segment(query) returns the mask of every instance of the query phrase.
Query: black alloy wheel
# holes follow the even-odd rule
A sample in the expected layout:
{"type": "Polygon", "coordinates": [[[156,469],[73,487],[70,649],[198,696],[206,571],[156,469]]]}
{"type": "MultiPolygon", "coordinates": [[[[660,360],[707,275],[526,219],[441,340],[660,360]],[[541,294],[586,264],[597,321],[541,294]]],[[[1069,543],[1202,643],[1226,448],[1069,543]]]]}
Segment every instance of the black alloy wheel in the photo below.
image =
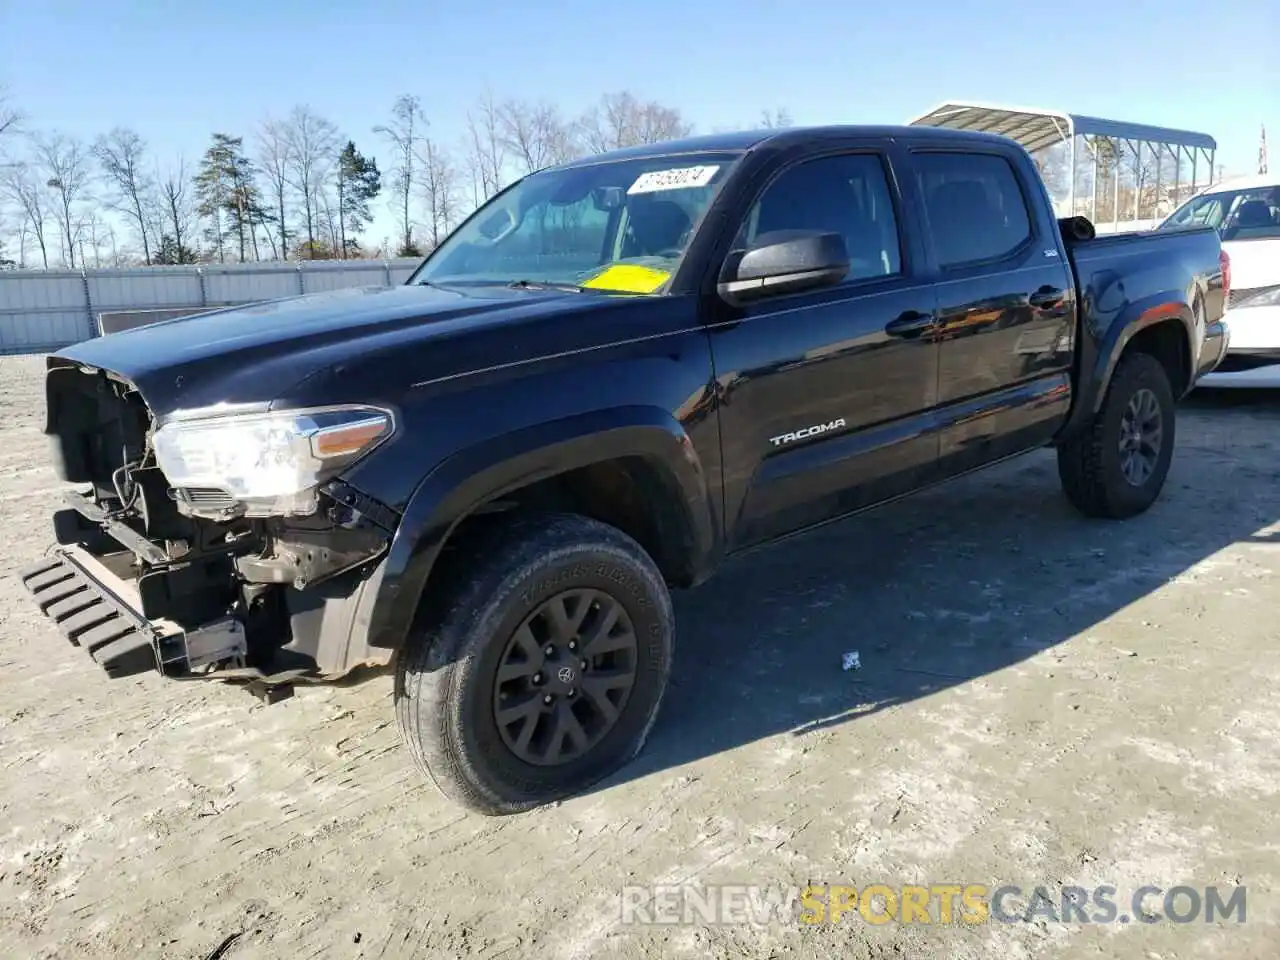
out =
{"type": "Polygon", "coordinates": [[[1162,417],[1160,405],[1153,390],[1144,387],[1135,392],[1130,398],[1121,419],[1119,445],[1121,469],[1127,482],[1134,487],[1142,487],[1155,471],[1159,458],[1163,437],[1162,417]]]}
{"type": "Polygon", "coordinates": [[[625,708],[636,679],[637,641],[632,623],[621,602],[606,593],[593,589],[566,590],[542,602],[512,635],[501,658],[494,690],[494,718],[503,741],[516,757],[529,764],[554,766],[574,761],[601,741],[614,727],[625,708]]]}

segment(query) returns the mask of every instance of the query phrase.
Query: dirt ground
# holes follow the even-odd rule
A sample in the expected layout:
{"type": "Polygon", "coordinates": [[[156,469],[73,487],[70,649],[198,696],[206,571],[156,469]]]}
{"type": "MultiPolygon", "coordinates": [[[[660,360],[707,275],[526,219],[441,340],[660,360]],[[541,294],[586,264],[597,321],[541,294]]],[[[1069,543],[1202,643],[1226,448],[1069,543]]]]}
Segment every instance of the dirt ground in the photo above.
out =
{"type": "Polygon", "coordinates": [[[1177,453],[1165,496],[1147,515],[1123,524],[1083,521],[1062,500],[1051,455],[1043,451],[732,564],[697,592],[679,597],[676,680],[644,755],[613,780],[570,802],[509,819],[461,814],[421,782],[396,734],[389,676],[346,687],[309,690],[271,707],[227,686],[165,683],[155,676],[111,682],[37,614],[14,575],[46,549],[56,487],[41,434],[40,358],[0,359],[0,516],[11,543],[0,577],[0,951],[15,958],[260,958],[555,957],[1135,958],[1280,956],[1280,579],[1280,398],[1252,395],[1190,400],[1181,410],[1177,453]],[[834,924],[623,923],[623,887],[671,883],[800,886],[808,884],[1015,884],[1025,891],[1114,885],[1121,915],[1139,886],[1246,887],[1246,922],[1013,922],[872,925],[854,911],[834,924]],[[842,654],[857,649],[862,669],[842,671],[842,654]]]}

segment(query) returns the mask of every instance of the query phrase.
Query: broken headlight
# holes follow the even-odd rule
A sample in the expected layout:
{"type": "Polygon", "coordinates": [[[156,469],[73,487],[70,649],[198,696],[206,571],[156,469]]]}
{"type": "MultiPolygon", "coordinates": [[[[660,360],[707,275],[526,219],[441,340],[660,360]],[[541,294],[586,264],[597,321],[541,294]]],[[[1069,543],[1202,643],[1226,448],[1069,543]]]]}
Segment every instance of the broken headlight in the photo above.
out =
{"type": "Polygon", "coordinates": [[[369,407],[353,406],[202,417],[169,421],[153,434],[152,442],[157,462],[171,486],[180,490],[219,490],[236,503],[236,512],[250,517],[310,515],[317,509],[317,486],[385,441],[394,432],[394,419],[388,411],[369,407]]]}

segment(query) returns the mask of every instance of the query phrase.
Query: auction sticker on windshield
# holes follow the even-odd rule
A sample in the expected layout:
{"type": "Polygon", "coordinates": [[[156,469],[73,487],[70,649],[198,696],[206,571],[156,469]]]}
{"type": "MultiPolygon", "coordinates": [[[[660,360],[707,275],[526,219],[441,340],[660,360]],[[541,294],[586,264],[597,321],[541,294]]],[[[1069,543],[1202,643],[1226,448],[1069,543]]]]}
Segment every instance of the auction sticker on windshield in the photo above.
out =
{"type": "Polygon", "coordinates": [[[628,190],[628,194],[638,194],[670,190],[702,187],[707,185],[719,169],[719,165],[701,165],[691,167],[652,171],[641,174],[628,190]]]}
{"type": "Polygon", "coordinates": [[[662,286],[670,276],[670,272],[631,264],[613,264],[582,284],[583,287],[618,292],[647,294],[652,293],[662,286]]]}

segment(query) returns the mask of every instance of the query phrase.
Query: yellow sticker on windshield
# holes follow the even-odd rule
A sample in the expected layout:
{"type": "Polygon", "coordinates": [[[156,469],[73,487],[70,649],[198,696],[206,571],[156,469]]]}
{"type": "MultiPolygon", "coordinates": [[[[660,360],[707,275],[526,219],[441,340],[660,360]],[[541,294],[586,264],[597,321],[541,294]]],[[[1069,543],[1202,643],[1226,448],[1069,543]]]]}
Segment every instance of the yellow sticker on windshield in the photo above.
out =
{"type": "Polygon", "coordinates": [[[583,286],[589,288],[641,294],[651,293],[659,288],[670,276],[669,272],[637,265],[618,264],[610,266],[584,283],[583,286]]]}

